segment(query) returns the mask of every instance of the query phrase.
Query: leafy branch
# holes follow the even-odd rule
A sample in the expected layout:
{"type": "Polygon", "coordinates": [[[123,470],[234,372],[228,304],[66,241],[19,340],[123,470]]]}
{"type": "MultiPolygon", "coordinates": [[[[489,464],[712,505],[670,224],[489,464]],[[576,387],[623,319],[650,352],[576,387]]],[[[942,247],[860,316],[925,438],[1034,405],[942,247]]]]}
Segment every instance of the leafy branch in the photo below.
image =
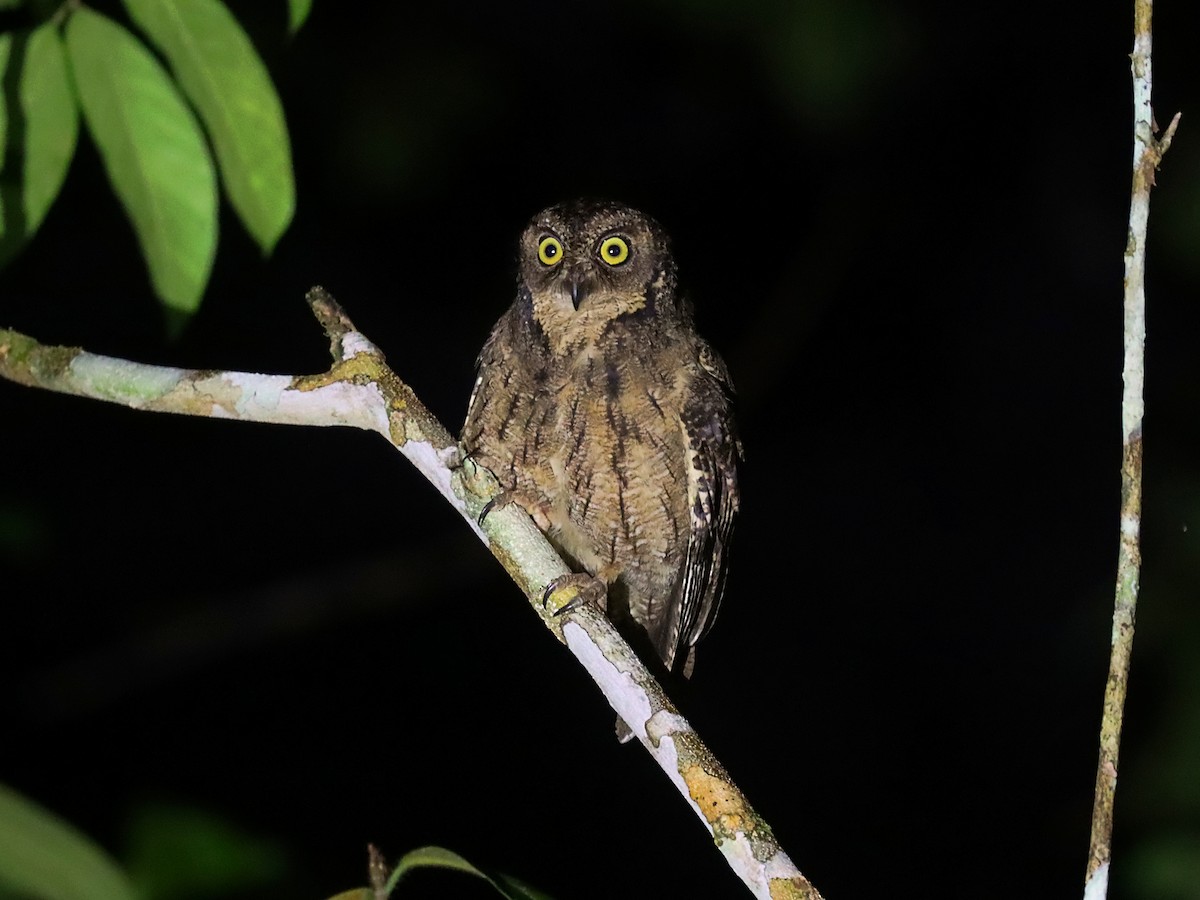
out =
{"type": "MultiPolygon", "coordinates": [[[[61,189],[76,149],[81,115],[97,148],[113,188],[133,226],[156,293],[176,326],[197,309],[210,275],[217,244],[218,178],[238,218],[265,254],[271,251],[291,222],[295,200],[290,144],[281,103],[263,63],[245,32],[221,0],[123,0],[128,17],[145,36],[150,46],[123,25],[73,0],[36,27],[0,34],[0,149],[0,265],[11,259],[35,234],[61,189]]],[[[304,22],[310,2],[290,0],[289,17],[293,31],[304,22]]]]}

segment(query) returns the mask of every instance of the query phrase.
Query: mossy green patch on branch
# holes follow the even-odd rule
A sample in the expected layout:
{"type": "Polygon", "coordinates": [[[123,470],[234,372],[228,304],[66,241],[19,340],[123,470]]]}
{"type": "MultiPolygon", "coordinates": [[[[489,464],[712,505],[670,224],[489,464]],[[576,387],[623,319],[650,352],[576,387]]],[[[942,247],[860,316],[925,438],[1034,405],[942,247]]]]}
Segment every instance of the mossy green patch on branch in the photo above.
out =
{"type": "Polygon", "coordinates": [[[90,395],[132,406],[140,406],[159,399],[177,387],[188,376],[185,370],[171,367],[149,366],[80,352],[69,363],[71,375],[86,386],[90,395]]]}
{"type": "Polygon", "coordinates": [[[16,382],[29,386],[37,386],[60,390],[64,389],[61,383],[73,360],[84,352],[77,347],[46,346],[27,336],[13,330],[0,330],[0,374],[16,382]]]}

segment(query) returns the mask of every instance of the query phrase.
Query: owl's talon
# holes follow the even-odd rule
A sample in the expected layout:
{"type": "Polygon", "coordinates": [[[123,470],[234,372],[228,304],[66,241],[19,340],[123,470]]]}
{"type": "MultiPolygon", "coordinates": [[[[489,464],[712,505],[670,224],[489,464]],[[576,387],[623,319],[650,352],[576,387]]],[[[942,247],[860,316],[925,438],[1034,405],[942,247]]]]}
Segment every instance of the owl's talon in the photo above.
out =
{"type": "Polygon", "coordinates": [[[530,501],[519,491],[502,490],[501,492],[486,502],[479,515],[477,521],[481,528],[486,517],[492,512],[516,503],[528,512],[530,508],[530,501]]]}
{"type": "Polygon", "coordinates": [[[482,468],[476,461],[477,448],[469,448],[465,443],[459,442],[456,447],[456,453],[450,465],[451,468],[460,468],[464,466],[469,462],[476,468],[482,468]]]}
{"type": "Polygon", "coordinates": [[[477,524],[482,528],[486,517],[497,505],[503,494],[501,494],[487,501],[483,507],[477,518],[477,524]]]}
{"type": "Polygon", "coordinates": [[[536,525],[544,532],[551,526],[546,511],[547,504],[529,493],[518,490],[503,490],[486,503],[479,514],[477,521],[478,525],[482,528],[485,517],[496,510],[515,504],[522,508],[533,520],[536,525]]]}
{"type": "Polygon", "coordinates": [[[544,609],[549,608],[553,597],[561,591],[574,588],[577,593],[553,611],[552,616],[557,617],[568,612],[578,609],[587,604],[598,605],[603,611],[608,590],[606,584],[602,579],[583,573],[571,573],[552,580],[543,591],[542,604],[544,609]]]}

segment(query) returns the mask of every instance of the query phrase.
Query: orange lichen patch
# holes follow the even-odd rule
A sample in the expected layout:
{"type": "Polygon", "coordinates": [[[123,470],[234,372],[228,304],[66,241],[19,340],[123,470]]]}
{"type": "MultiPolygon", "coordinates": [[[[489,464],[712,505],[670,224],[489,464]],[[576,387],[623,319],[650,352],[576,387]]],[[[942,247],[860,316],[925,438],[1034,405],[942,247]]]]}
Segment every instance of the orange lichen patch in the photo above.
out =
{"type": "Polygon", "coordinates": [[[381,374],[381,364],[379,358],[364,354],[359,354],[347,360],[336,362],[328,372],[295,378],[294,389],[302,391],[311,391],[336,382],[345,382],[360,385],[379,381],[381,374]]]}
{"type": "Polygon", "coordinates": [[[684,768],[681,773],[688,787],[689,793],[715,832],[731,833],[748,830],[749,822],[744,798],[729,784],[697,764],[684,768]]]}
{"type": "Polygon", "coordinates": [[[802,875],[798,875],[787,878],[772,878],[769,887],[771,897],[780,900],[791,900],[795,898],[799,900],[822,900],[820,893],[802,875]]]}

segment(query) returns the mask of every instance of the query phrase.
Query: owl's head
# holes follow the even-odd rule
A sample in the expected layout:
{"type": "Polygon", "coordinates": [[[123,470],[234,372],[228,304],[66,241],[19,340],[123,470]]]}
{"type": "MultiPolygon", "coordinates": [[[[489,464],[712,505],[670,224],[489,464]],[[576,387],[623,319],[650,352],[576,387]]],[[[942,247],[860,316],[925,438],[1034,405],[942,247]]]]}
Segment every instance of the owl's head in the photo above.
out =
{"type": "Polygon", "coordinates": [[[657,221],[630,207],[611,201],[578,200],[549,207],[534,217],[523,233],[520,245],[519,282],[529,295],[534,316],[548,333],[578,332],[582,328],[604,324],[620,316],[673,316],[679,313],[676,291],[676,270],[667,235],[657,221]]]}

